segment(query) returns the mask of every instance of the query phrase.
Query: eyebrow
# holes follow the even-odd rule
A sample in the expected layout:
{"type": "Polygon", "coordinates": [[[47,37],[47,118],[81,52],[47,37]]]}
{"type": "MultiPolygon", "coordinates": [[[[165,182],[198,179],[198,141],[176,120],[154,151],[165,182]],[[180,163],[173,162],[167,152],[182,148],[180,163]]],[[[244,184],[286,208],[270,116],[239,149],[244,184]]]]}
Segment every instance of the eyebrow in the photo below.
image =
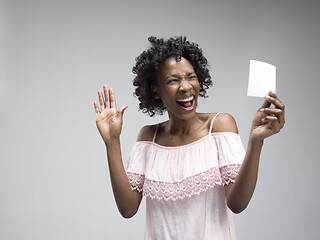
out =
{"type": "MultiPolygon", "coordinates": [[[[165,77],[165,79],[167,79],[171,77],[175,77],[179,78],[181,76],[174,74],[172,74],[165,77]]],[[[193,71],[188,73],[187,72],[186,76],[189,76],[196,73],[193,71]]]]}

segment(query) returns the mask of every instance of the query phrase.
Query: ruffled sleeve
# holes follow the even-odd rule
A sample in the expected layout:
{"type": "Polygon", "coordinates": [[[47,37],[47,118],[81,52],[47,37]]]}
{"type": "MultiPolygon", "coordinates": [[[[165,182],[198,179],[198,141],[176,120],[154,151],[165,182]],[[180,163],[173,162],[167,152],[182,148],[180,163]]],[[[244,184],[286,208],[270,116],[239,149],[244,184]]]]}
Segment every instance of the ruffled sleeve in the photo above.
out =
{"type": "Polygon", "coordinates": [[[239,134],[230,132],[225,132],[221,133],[215,133],[214,136],[216,140],[218,153],[218,159],[219,167],[223,184],[228,184],[234,182],[239,171],[244,158],[246,152],[244,148],[239,134]]]}
{"type": "Polygon", "coordinates": [[[136,190],[140,192],[142,192],[145,178],[145,174],[147,161],[146,160],[150,155],[150,150],[149,145],[144,142],[136,142],[133,147],[129,156],[128,162],[127,165],[127,174],[132,190],[136,190]]]}

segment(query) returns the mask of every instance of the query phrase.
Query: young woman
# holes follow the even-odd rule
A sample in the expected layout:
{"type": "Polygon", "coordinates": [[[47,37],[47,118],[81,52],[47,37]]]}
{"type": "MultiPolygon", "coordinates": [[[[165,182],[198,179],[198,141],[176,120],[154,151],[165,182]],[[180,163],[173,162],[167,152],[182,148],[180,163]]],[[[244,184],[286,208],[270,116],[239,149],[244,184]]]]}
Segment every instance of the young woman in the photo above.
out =
{"type": "Polygon", "coordinates": [[[253,119],[247,150],[244,150],[234,118],[228,113],[196,113],[198,97],[206,97],[206,90],[212,83],[206,60],[197,44],[188,42],[184,36],[166,40],[149,37],[151,47],[137,58],[133,71],[136,75],[133,83],[136,87],[135,94],[140,102],[139,106],[142,111],[152,116],[157,113],[161,114],[166,110],[168,114],[168,120],[159,124],[142,127],[130,155],[126,171],[121,157],[120,138],[123,114],[128,105],[117,108],[113,90],[104,85],[103,90],[98,92],[100,107],[97,102],[94,103],[97,127],[106,145],[111,180],[114,196],[119,210],[123,217],[130,218],[137,212],[143,195],[147,198],[147,215],[145,239],[235,239],[234,229],[231,212],[239,213],[247,207],[256,186],[260,153],[263,145],[264,139],[279,132],[284,125],[284,106],[274,92],[270,92],[262,106],[258,110],[253,119]]]}

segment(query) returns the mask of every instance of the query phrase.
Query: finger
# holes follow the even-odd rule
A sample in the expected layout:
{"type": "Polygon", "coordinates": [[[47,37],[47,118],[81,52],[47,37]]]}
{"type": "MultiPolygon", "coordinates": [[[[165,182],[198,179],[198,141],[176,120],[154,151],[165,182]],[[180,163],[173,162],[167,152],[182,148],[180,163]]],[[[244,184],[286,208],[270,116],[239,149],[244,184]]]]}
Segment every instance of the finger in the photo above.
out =
{"type": "Polygon", "coordinates": [[[271,103],[277,108],[284,110],[285,105],[284,107],[284,105],[276,95],[274,96],[275,95],[271,96],[270,95],[268,96],[263,97],[270,103],[271,103]]]}
{"type": "Polygon", "coordinates": [[[274,122],[278,121],[278,118],[275,116],[266,116],[265,119],[270,121],[274,122]]]}
{"type": "Polygon", "coordinates": [[[277,108],[263,108],[258,111],[262,112],[266,114],[270,114],[268,115],[273,114],[279,116],[280,116],[280,115],[282,112],[282,110],[277,108]]]}
{"type": "Polygon", "coordinates": [[[104,95],[105,96],[106,108],[110,108],[110,103],[109,94],[109,90],[107,85],[103,85],[104,95]]]}
{"type": "Polygon", "coordinates": [[[100,105],[101,112],[102,111],[105,109],[105,103],[103,99],[102,92],[100,89],[98,92],[98,97],[100,105]]]}
{"type": "Polygon", "coordinates": [[[275,116],[266,116],[260,120],[265,123],[268,122],[274,122],[278,121],[278,118],[275,116]]]}
{"type": "Polygon", "coordinates": [[[276,98],[277,98],[277,97],[276,93],[270,90],[269,92],[269,96],[276,98]]]}
{"type": "Polygon", "coordinates": [[[270,91],[270,95],[268,99],[268,101],[269,101],[274,104],[274,105],[277,109],[281,109],[283,113],[279,114],[279,121],[282,129],[283,125],[284,127],[285,119],[285,106],[280,100],[275,93],[274,93],[270,91]]]}
{"type": "Polygon", "coordinates": [[[115,108],[116,110],[116,101],[114,92],[112,88],[110,88],[109,91],[110,100],[110,104],[111,108],[115,108]]]}
{"type": "Polygon", "coordinates": [[[270,116],[276,117],[278,121],[277,122],[279,125],[281,129],[284,125],[283,112],[281,109],[271,108],[270,109],[266,109],[265,108],[264,113],[269,115],[270,116]]]}
{"type": "Polygon", "coordinates": [[[264,120],[263,122],[266,124],[267,129],[269,129],[271,135],[275,134],[276,133],[280,132],[280,130],[279,123],[275,117],[267,116],[264,120]]]}
{"type": "Polygon", "coordinates": [[[94,107],[96,114],[100,113],[99,106],[98,108],[98,103],[96,102],[94,102],[94,107]]]}
{"type": "Polygon", "coordinates": [[[277,133],[280,132],[281,128],[281,126],[278,120],[279,119],[277,119],[273,116],[268,116],[266,117],[268,122],[270,123],[269,128],[272,129],[273,133],[277,133]]]}

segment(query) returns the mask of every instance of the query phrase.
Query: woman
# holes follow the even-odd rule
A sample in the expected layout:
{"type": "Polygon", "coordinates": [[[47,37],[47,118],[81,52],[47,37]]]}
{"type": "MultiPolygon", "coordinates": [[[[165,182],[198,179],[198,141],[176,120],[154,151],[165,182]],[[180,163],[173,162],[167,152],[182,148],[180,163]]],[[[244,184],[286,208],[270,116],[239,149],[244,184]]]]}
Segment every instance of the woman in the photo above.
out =
{"type": "Polygon", "coordinates": [[[98,92],[100,107],[96,101],[94,104],[97,127],[106,145],[111,180],[114,196],[119,210],[123,217],[130,218],[137,212],[143,195],[147,197],[147,222],[145,239],[235,239],[232,217],[230,212],[239,213],[247,207],[255,188],[257,177],[260,154],[264,139],[279,132],[284,125],[284,106],[276,95],[270,91],[263,104],[254,117],[246,152],[243,147],[234,118],[228,113],[196,113],[198,96],[206,97],[206,90],[212,83],[207,66],[207,61],[198,45],[187,41],[185,37],[171,38],[167,41],[150,36],[149,40],[152,46],[138,57],[133,71],[136,75],[134,82],[136,89],[135,93],[140,102],[139,106],[142,111],[148,113],[152,116],[156,113],[162,114],[164,110],[168,111],[168,121],[142,128],[129,157],[127,173],[124,168],[121,156],[120,141],[123,114],[128,105],[117,110],[114,92],[104,84],[103,91],[98,92]]]}

